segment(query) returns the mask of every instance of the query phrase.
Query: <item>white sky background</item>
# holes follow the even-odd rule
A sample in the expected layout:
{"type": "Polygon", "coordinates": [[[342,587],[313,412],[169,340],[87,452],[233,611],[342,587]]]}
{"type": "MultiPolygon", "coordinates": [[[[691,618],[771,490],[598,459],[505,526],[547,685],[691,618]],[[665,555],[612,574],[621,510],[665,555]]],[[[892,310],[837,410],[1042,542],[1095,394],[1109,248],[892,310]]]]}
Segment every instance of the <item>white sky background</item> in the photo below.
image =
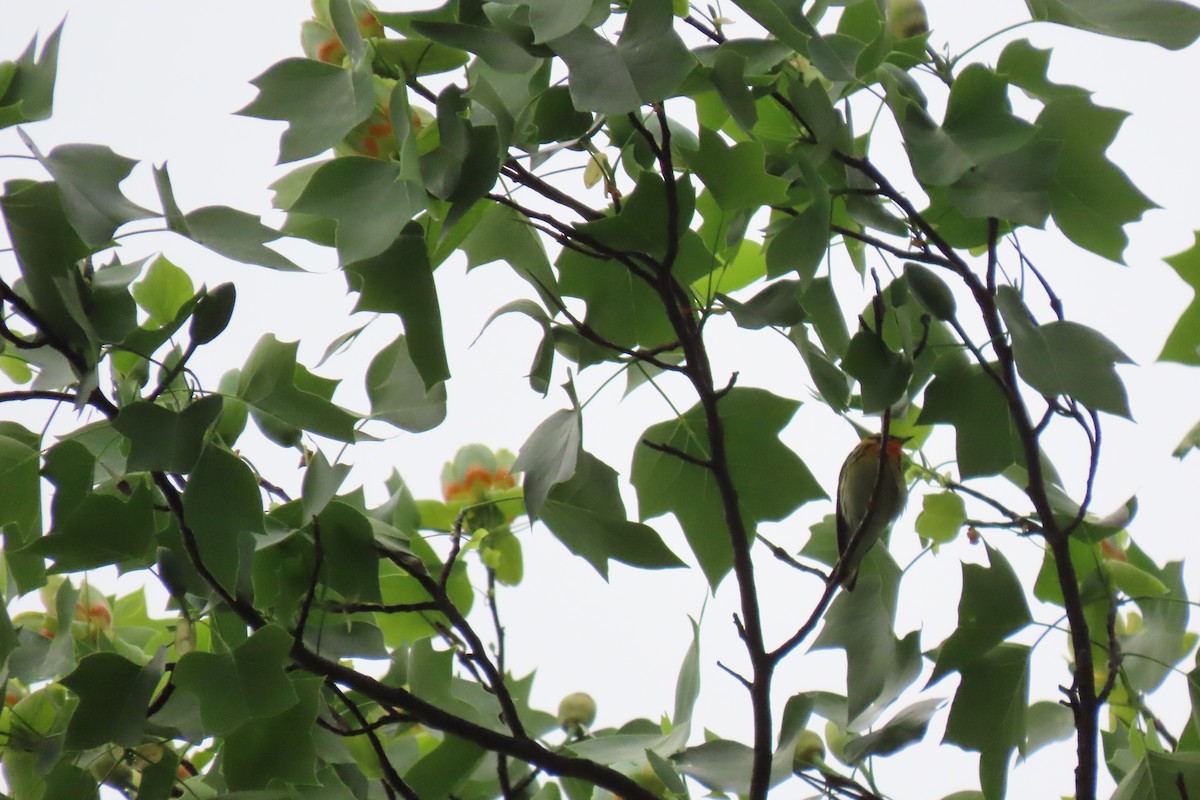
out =
{"type": "MultiPolygon", "coordinates": [[[[1104,514],[1137,492],[1142,507],[1130,533],[1157,561],[1194,557],[1199,551],[1194,496],[1200,484],[1200,455],[1178,463],[1169,452],[1200,415],[1200,372],[1152,362],[1191,294],[1160,259],[1189,247],[1200,217],[1194,194],[1200,179],[1193,84],[1200,73],[1200,47],[1180,54],[1041,24],[1025,27],[975,51],[975,59],[991,64],[1006,42],[1024,36],[1040,47],[1054,47],[1050,78],[1094,89],[1096,103],[1132,111],[1109,155],[1161,209],[1129,228],[1128,268],[1110,264],[1052,236],[1022,235],[1022,244],[1055,284],[1070,318],[1099,327],[1142,366],[1123,369],[1137,426],[1105,417],[1105,443],[1094,508],[1104,514]]],[[[67,15],[53,119],[25,127],[43,151],[65,142],[101,143],[143,162],[125,188],[142,206],[156,207],[148,164],[168,161],[178,201],[185,210],[220,203],[263,214],[270,212],[268,184],[288,168],[274,167],[281,124],[231,115],[256,95],[248,81],[282,58],[299,55],[299,24],[310,15],[305,0],[174,2],[166,0],[0,0],[0,59],[16,57],[35,33],[47,34],[67,15]]],[[[677,667],[691,635],[687,616],[703,615],[703,693],[695,727],[747,742],[750,728],[745,694],[715,663],[739,669],[746,659],[729,621],[737,602],[732,578],[707,602],[700,570],[642,573],[614,564],[609,584],[539,527],[523,535],[527,574],[521,587],[501,593],[510,667],[518,674],[538,669],[535,699],[550,710],[567,691],[585,690],[597,697],[600,727],[670,711],[677,667]]],[[[359,446],[345,456],[356,466],[348,485],[365,483],[372,501],[383,500],[380,480],[397,467],[419,497],[437,497],[440,466],[463,444],[477,441],[516,451],[534,425],[568,401],[557,388],[544,400],[530,392],[524,378],[539,330],[517,315],[498,320],[473,347],[468,347],[505,292],[529,293],[498,264],[465,275],[458,256],[439,268],[438,279],[452,371],[450,416],[442,428],[417,436],[401,433],[380,444],[359,446]]],[[[228,262],[176,237],[154,234],[125,239],[124,261],[162,250],[201,283],[237,282],[238,304],[231,327],[190,363],[211,388],[225,369],[241,364],[263,331],[301,342],[301,361],[312,365],[335,336],[362,323],[347,319],[353,303],[330,253],[289,245],[286,252],[316,275],[288,275],[228,262]]],[[[900,634],[921,626],[923,647],[933,647],[952,630],[956,616],[960,559],[981,560],[983,551],[961,540],[918,562],[902,586],[900,634]]],[[[653,390],[644,388],[620,403],[621,380],[601,395],[585,417],[585,446],[626,476],[634,443],[645,426],[671,415],[653,390]]],[[[975,754],[924,746],[876,763],[881,787],[899,797],[936,797],[978,785],[975,754]]],[[[807,400],[810,390],[793,347],[760,335],[734,340],[716,352],[716,373],[741,370],[740,386],[764,386],[786,396],[807,400]]],[[[818,403],[807,403],[784,434],[830,494],[855,434],[818,403]]],[[[927,0],[936,49],[951,41],[953,53],[1026,15],[1021,1],[927,0]]],[[[767,556],[758,561],[769,643],[784,639],[803,621],[820,591],[815,581],[778,566],[767,556]]],[[[1010,797],[1051,797],[1071,793],[1074,742],[1044,750],[1012,775],[1010,797]]],[[[842,689],[843,660],[837,654],[793,655],[777,673],[776,698],[812,688],[842,689]]],[[[399,328],[385,321],[350,353],[316,371],[330,377],[348,376],[339,401],[365,411],[360,375],[367,361],[399,328]]],[[[1054,634],[1036,650],[1032,699],[1053,699],[1057,683],[1067,683],[1065,639],[1054,634]]],[[[271,481],[294,488],[300,479],[296,452],[247,445],[243,448],[271,481]]],[[[794,551],[806,540],[808,525],[832,510],[829,502],[812,504],[766,535],[794,551]]],[[[1184,683],[1176,676],[1156,708],[1174,731],[1187,714],[1184,683]]],[[[920,550],[911,526],[921,502],[915,497],[893,536],[901,566],[920,550]]],[[[991,536],[1024,575],[1035,569],[1041,555],[1031,543],[991,536]]],[[[1068,476],[1078,476],[1083,453],[1070,432],[1055,463],[1068,476]]],[[[40,176],[32,162],[0,159],[0,179],[40,176]]],[[[48,409],[9,405],[0,414],[37,427],[48,409]]],[[[655,523],[678,554],[690,556],[673,523],[655,523]]],[[[12,129],[0,132],[0,156],[25,152],[12,129]]],[[[585,399],[604,377],[595,367],[579,379],[585,399]]],[[[837,285],[847,310],[858,287],[853,278],[837,285]]],[[[952,698],[956,679],[951,676],[927,695],[952,698]]],[[[384,10],[411,10],[431,3],[379,2],[384,10]]],[[[929,740],[939,740],[949,705],[932,723],[929,740]]],[[[778,791],[781,798],[807,795],[798,781],[778,791]]],[[[952,439],[943,436],[932,451],[950,457],[952,439]]],[[[1037,620],[1054,622],[1054,609],[1033,608],[1037,620]]],[[[1200,593],[1200,575],[1187,569],[1192,596],[1200,593]]],[[[576,172],[560,184],[583,191],[576,172]]],[[[729,35],[756,35],[750,26],[734,27],[729,35]]],[[[332,460],[339,448],[321,445],[332,460]]]]}

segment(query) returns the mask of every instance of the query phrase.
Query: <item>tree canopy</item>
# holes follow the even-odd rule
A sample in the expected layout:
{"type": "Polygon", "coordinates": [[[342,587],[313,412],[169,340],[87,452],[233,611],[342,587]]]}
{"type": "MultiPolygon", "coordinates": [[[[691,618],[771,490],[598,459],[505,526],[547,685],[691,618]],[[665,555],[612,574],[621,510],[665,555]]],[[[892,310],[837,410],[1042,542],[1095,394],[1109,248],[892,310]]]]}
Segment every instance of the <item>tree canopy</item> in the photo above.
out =
{"type": "MultiPolygon", "coordinates": [[[[239,114],[283,124],[271,219],[229,205],[181,206],[167,165],[152,166],[153,203],[133,201],[126,182],[139,163],[99,142],[40,147],[37,124],[53,114],[61,25],[0,66],[0,124],[6,145],[38,163],[39,179],[5,177],[0,206],[9,245],[0,256],[0,401],[22,413],[0,421],[2,567],[0,751],[7,790],[19,800],[102,796],[453,800],[680,800],[694,796],[874,798],[922,794],[880,766],[923,747],[977,754],[977,783],[950,798],[1004,798],[1015,760],[1057,745],[1078,800],[1114,784],[1116,798],[1200,797],[1200,671],[1183,567],[1138,547],[1135,496],[1107,516],[1093,508],[1097,475],[1110,464],[1103,427],[1133,417],[1120,319],[1101,330],[1066,313],[1086,274],[1040,263],[1029,238],[1060,237],[1083,252],[1123,264],[1129,226],[1155,205],[1108,155],[1126,115],[1051,77],[1052,53],[1007,29],[997,59],[977,59],[976,41],[931,46],[930,19],[916,0],[736,0],[723,9],[673,0],[451,0],[437,9],[385,11],[360,0],[316,0],[295,53],[252,80],[258,95],[239,114]],[[701,591],[732,599],[733,620],[689,619],[672,698],[608,727],[586,685],[547,707],[508,633],[538,620],[504,612],[527,587],[531,551],[548,548],[580,558],[602,578],[636,574],[648,608],[663,570],[692,576],[701,591]],[[451,394],[465,388],[449,333],[463,299],[445,291],[447,272],[467,267],[466,284],[503,270],[481,338],[516,319],[531,332],[511,354],[544,420],[515,443],[498,408],[493,441],[448,452],[438,498],[412,491],[403,457],[380,486],[348,480],[375,442],[455,427],[451,394]],[[354,307],[320,360],[266,328],[255,342],[229,342],[228,327],[245,309],[237,280],[207,285],[201,267],[137,248],[134,232],[165,231],[283,284],[318,250],[333,255],[354,307]],[[910,513],[857,566],[857,587],[844,590],[830,465],[867,434],[900,437],[910,513]],[[925,602],[958,610],[949,635],[907,625],[925,602]],[[921,568],[935,561],[962,580],[923,585],[921,568]],[[611,409],[623,398],[646,414],[635,430],[611,409]],[[111,574],[139,577],[145,588],[106,591],[111,574]],[[726,708],[717,721],[701,714],[710,695],[726,708]],[[619,463],[601,458],[628,439],[619,463]]],[[[1179,51],[1200,37],[1200,10],[1177,0],[1027,0],[1028,20],[1179,51]]],[[[1200,304],[1193,300],[1162,345],[1160,361],[1200,365],[1200,304]]],[[[1165,262],[1193,289],[1200,288],[1200,239],[1165,262]]],[[[571,597],[539,595],[520,608],[569,604],[571,597]]],[[[1176,454],[1200,447],[1199,423],[1176,454]]],[[[883,459],[869,501],[881,498],[883,459]]]]}

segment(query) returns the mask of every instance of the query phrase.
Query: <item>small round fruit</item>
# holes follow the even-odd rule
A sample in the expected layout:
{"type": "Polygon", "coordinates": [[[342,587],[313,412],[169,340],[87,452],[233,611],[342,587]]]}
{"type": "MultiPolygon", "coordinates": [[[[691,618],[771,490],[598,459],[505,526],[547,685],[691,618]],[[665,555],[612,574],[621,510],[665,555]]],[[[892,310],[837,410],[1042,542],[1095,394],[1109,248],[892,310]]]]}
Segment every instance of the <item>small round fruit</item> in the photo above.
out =
{"type": "Polygon", "coordinates": [[[889,34],[895,39],[907,39],[928,32],[929,28],[927,13],[924,6],[920,0],[889,0],[887,11],[887,24],[889,34]]]}
{"type": "Polygon", "coordinates": [[[819,734],[811,730],[804,730],[800,735],[795,746],[793,756],[793,771],[800,771],[821,763],[824,759],[826,752],[824,743],[819,734]]]}
{"type": "Polygon", "coordinates": [[[557,719],[563,730],[572,733],[590,727],[595,721],[597,710],[596,702],[589,694],[581,692],[577,692],[565,696],[559,704],[557,719]]]}

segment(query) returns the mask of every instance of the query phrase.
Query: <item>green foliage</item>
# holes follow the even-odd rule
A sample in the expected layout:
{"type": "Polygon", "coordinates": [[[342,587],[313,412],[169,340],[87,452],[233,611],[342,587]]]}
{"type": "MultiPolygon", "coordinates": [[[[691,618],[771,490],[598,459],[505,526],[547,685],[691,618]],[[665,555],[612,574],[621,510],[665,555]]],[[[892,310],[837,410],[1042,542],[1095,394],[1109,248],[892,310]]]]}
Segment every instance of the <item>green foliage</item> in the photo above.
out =
{"type": "MultiPolygon", "coordinates": [[[[951,798],[1003,798],[1013,758],[1073,738],[1075,796],[1093,800],[1104,768],[1124,798],[1200,795],[1200,667],[1186,674],[1190,718],[1158,715],[1197,644],[1181,563],[1158,564],[1133,541],[1131,498],[1121,519],[1098,519],[1091,508],[1109,417],[1133,418],[1119,319],[1101,331],[1066,317],[1059,294],[1102,279],[1068,264],[1048,275],[1017,239],[1057,236],[1109,261],[1123,261],[1129,225],[1154,206],[1109,155],[1126,113],[1094,104],[1090,90],[1049,80],[1051,54],[1006,30],[996,63],[971,62],[972,42],[943,42],[917,2],[813,3],[737,0],[717,15],[674,0],[454,0],[432,10],[379,12],[364,0],[316,0],[297,55],[266,69],[243,116],[284,122],[279,162],[294,165],[272,185],[281,227],[226,205],[181,209],[165,167],[152,169],[154,209],[129,199],[138,163],[100,144],[62,144],[43,154],[34,124],[11,137],[39,178],[6,178],[0,204],[8,239],[0,279],[0,402],[64,404],[35,423],[0,422],[1,677],[9,690],[0,718],[3,778],[15,798],[97,797],[101,782],[130,797],[488,798],[682,800],[706,790],[764,800],[771,791],[877,798],[893,790],[881,765],[944,726],[942,743],[978,755],[979,788],[951,798]],[[719,605],[735,599],[734,639],[695,621],[668,715],[658,706],[612,727],[556,723],[506,644],[505,594],[526,591],[560,544],[606,579],[671,568],[719,605]],[[416,497],[399,473],[417,470],[415,436],[456,421],[456,394],[492,390],[455,371],[463,298],[444,290],[443,272],[463,264],[497,279],[485,328],[516,313],[532,338],[506,343],[534,395],[565,394],[514,454],[469,443],[445,463],[439,498],[416,497]],[[298,271],[316,247],[330,249],[356,305],[335,342],[283,342],[267,329],[245,354],[225,331],[259,319],[236,279],[207,289],[194,256],[139,251],[123,237],[145,221],[227,259],[276,271],[298,271]],[[902,436],[912,510],[864,556],[853,592],[838,587],[834,507],[809,465],[838,463],[846,434],[902,436]],[[913,579],[929,562],[951,563],[986,534],[982,558],[964,558],[954,629],[938,644],[925,628],[896,632],[916,596],[950,610],[957,582],[913,579]],[[838,651],[846,669],[778,703],[782,664],[807,681],[804,649],[838,651]],[[400,429],[393,476],[378,487],[357,471],[400,429]],[[140,590],[108,596],[98,587],[120,572],[163,584],[166,607],[140,590]],[[808,513],[819,519],[802,551],[770,543],[808,513]],[[750,690],[746,700],[700,682],[714,662],[750,690]],[[637,422],[596,413],[609,394],[633,397],[637,422]],[[767,590],[770,557],[793,567],[784,597],[767,590]],[[778,381],[758,386],[752,366],[768,352],[778,381]],[[598,457],[641,427],[623,462],[598,457]],[[1043,673],[1030,668],[1045,647],[1066,654],[1043,673]],[[277,477],[276,447],[303,471],[277,477]],[[1073,433],[1088,452],[1060,446],[1073,433]]],[[[1029,0],[1029,19],[1181,50],[1200,36],[1200,11],[1175,0],[1029,0]]],[[[0,129],[45,119],[52,111],[60,28],[0,68],[0,129]]],[[[1165,342],[1159,360],[1200,365],[1200,312],[1192,301],[1165,342]]],[[[1166,260],[1192,290],[1200,290],[1196,246],[1166,260]]],[[[487,404],[494,437],[511,437],[516,410],[487,404]]],[[[1183,458],[1200,440],[1194,429],[1176,451],[1183,458]]],[[[569,651],[579,665],[607,654],[569,651]]]]}

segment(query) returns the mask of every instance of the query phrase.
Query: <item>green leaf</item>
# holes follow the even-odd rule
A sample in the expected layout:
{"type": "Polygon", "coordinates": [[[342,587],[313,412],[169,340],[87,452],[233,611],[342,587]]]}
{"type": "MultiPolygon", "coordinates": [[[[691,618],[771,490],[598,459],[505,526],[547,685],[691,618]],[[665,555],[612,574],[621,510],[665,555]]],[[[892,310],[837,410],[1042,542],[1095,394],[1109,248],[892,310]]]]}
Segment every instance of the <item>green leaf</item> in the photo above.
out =
{"type": "Polygon", "coordinates": [[[673,95],[696,63],[674,27],[671,0],[633,0],[618,42],[613,44],[589,28],[579,27],[546,43],[567,64],[569,89],[576,109],[593,111],[613,115],[634,111],[645,103],[659,102],[673,95]]]}
{"type": "MultiPolygon", "coordinates": [[[[957,465],[963,479],[998,474],[1013,464],[1023,464],[1022,448],[1008,413],[1007,403],[992,379],[978,364],[957,366],[939,373],[925,390],[925,405],[920,412],[919,423],[925,425],[944,423],[955,426],[957,465]]],[[[999,366],[993,363],[991,367],[994,371],[999,366]]]]}
{"type": "MultiPolygon", "coordinates": [[[[1157,575],[1169,590],[1169,595],[1162,597],[1140,597],[1135,599],[1142,616],[1142,628],[1131,635],[1120,636],[1121,651],[1125,656],[1123,668],[1135,690],[1142,693],[1148,693],[1158,688],[1185,654],[1189,612],[1187,591],[1183,579],[1181,562],[1171,562],[1157,575]]],[[[1144,569],[1153,569],[1153,563],[1146,559],[1140,565],[1144,569]]]]}
{"type": "Polygon", "coordinates": [[[350,442],[356,439],[355,425],[359,418],[329,401],[337,383],[313,375],[296,361],[298,342],[282,343],[269,333],[259,340],[241,372],[237,395],[252,406],[273,416],[286,423],[338,441],[350,442]]]}
{"type": "Polygon", "coordinates": [[[54,559],[53,572],[75,572],[123,562],[144,560],[151,556],[153,540],[156,529],[150,491],[140,484],[127,501],[114,495],[88,494],[60,523],[57,517],[51,533],[30,545],[30,551],[54,559]]]}
{"type": "Polygon", "coordinates": [[[280,162],[288,162],[317,155],[334,146],[356,125],[370,115],[374,105],[374,90],[370,73],[347,71],[335,66],[311,59],[293,58],[278,62],[251,82],[261,93],[256,99],[237,113],[263,119],[287,121],[290,125],[281,138],[280,162]]]}
{"type": "Polygon", "coordinates": [[[257,631],[231,651],[223,653],[191,652],[181,657],[173,673],[173,679],[178,688],[195,696],[200,704],[201,716],[207,733],[220,736],[233,732],[252,719],[270,719],[297,704],[298,693],[284,671],[292,644],[292,637],[279,626],[269,625],[257,631]]]}
{"type": "Polygon", "coordinates": [[[718,292],[717,297],[728,307],[739,327],[755,330],[770,326],[778,326],[785,327],[799,324],[804,320],[805,314],[799,300],[801,282],[796,280],[777,280],[770,283],[751,299],[743,303],[718,292]]]}
{"type": "Polygon", "coordinates": [[[934,670],[929,682],[933,684],[952,671],[964,672],[1013,634],[1028,625],[1032,620],[1021,582],[1003,555],[989,545],[987,550],[990,566],[963,563],[962,593],[958,609],[958,626],[942,645],[938,653],[934,670]]]}
{"type": "Polygon", "coordinates": [[[931,718],[943,704],[943,700],[934,698],[914,703],[895,715],[888,723],[860,737],[853,739],[846,744],[843,750],[844,760],[848,763],[855,764],[873,756],[888,756],[922,740],[931,718]]]}
{"type": "Polygon", "coordinates": [[[311,521],[312,517],[321,513],[335,496],[351,469],[349,464],[330,464],[323,452],[317,451],[308,462],[301,486],[301,498],[303,513],[303,518],[306,523],[311,521]]]}
{"type": "Polygon", "coordinates": [[[376,38],[371,43],[377,58],[400,70],[406,75],[416,78],[428,75],[450,71],[462,66],[470,60],[470,56],[467,52],[420,37],[409,37],[401,40],[376,38]]]}
{"type": "Polygon", "coordinates": [[[428,390],[409,353],[408,339],[401,334],[373,358],[366,374],[366,388],[371,407],[371,419],[378,419],[410,432],[423,432],[439,426],[446,418],[447,398],[445,382],[438,382],[428,390]]]}
{"type": "Polygon", "coordinates": [[[86,244],[97,248],[109,245],[116,230],[127,222],[154,216],[154,212],[138,206],[121,193],[119,186],[138,162],[118,155],[106,146],[86,144],[67,144],[55,148],[44,156],[24,131],[18,130],[20,138],[54,179],[62,194],[64,210],[74,229],[86,244]]]}
{"type": "Polygon", "coordinates": [[[1112,37],[1153,43],[1172,50],[1180,50],[1195,42],[1200,33],[1200,9],[1179,0],[1026,0],[1026,5],[1033,19],[1057,23],[1112,37]]]}
{"type": "Polygon", "coordinates": [[[447,734],[433,750],[425,754],[403,774],[404,781],[420,797],[446,797],[455,796],[471,777],[486,755],[486,751],[479,745],[447,734]]]}
{"type": "Polygon", "coordinates": [[[537,322],[543,330],[543,338],[536,351],[528,376],[531,388],[544,395],[548,391],[554,356],[554,340],[551,320],[542,307],[532,300],[519,299],[506,304],[494,312],[485,323],[476,341],[483,336],[483,332],[500,316],[510,313],[521,313],[537,322]]]}
{"type": "Polygon", "coordinates": [[[94,796],[97,789],[95,779],[89,772],[66,762],[57,762],[45,777],[45,794],[41,796],[41,800],[72,800],[94,796]]]}
{"type": "Polygon", "coordinates": [[[347,280],[360,295],[355,311],[375,311],[398,314],[403,322],[411,359],[428,390],[450,377],[444,344],[442,322],[435,284],[422,230],[416,223],[410,223],[387,249],[378,255],[346,266],[347,280]]]}
{"type": "Polygon", "coordinates": [[[1116,559],[1109,559],[1104,562],[1104,569],[1112,585],[1127,596],[1137,598],[1169,594],[1170,590],[1165,583],[1156,576],[1130,563],[1116,559]]]}
{"type": "Polygon", "coordinates": [[[1128,400],[1123,383],[1115,371],[1115,364],[1131,363],[1130,359],[1113,343],[1096,330],[1072,321],[1057,320],[1040,326],[1033,321],[1015,289],[1003,286],[997,297],[999,307],[1013,339],[1013,352],[1020,374],[1035,389],[1044,396],[1068,395],[1092,409],[1130,418],[1128,400]]]}
{"type": "Polygon", "coordinates": [[[294,698],[299,698],[275,716],[255,718],[228,734],[222,749],[222,772],[235,797],[239,790],[264,789],[275,783],[310,785],[316,784],[317,753],[313,738],[322,682],[319,676],[301,675],[284,682],[294,698]]]}
{"type": "Polygon", "coordinates": [[[515,41],[499,29],[452,22],[417,21],[412,24],[413,30],[425,37],[446,46],[468,51],[476,55],[494,69],[500,72],[513,73],[529,72],[537,66],[538,61],[515,41]]]}
{"type": "Polygon", "coordinates": [[[319,519],[324,557],[324,583],[344,597],[352,601],[377,602],[381,600],[379,585],[379,557],[372,528],[366,516],[343,501],[333,501],[320,515],[319,519]]]}
{"type": "Polygon", "coordinates": [[[309,214],[328,218],[336,221],[336,244],[341,265],[347,265],[380,255],[391,246],[411,219],[425,208],[425,192],[419,182],[405,177],[399,163],[363,156],[344,156],[324,163],[313,173],[300,195],[289,207],[289,212],[309,214]]]}
{"type": "Polygon", "coordinates": [[[147,402],[136,402],[124,407],[113,421],[113,427],[130,441],[130,451],[127,462],[129,471],[161,471],[185,474],[191,471],[200,456],[207,432],[220,413],[222,406],[221,395],[211,395],[197,400],[182,411],[177,413],[163,406],[147,402]]]}
{"type": "Polygon", "coordinates": [[[1145,211],[1156,207],[1129,179],[1124,173],[1104,156],[1126,114],[1094,105],[1085,96],[1059,99],[1048,105],[1036,121],[1044,137],[1064,141],[1051,198],[1051,212],[1057,225],[1067,237],[1080,246],[1121,264],[1128,239],[1122,227],[1141,218],[1145,211]]]}
{"type": "Polygon", "coordinates": [[[714,793],[745,794],[749,792],[749,778],[752,769],[754,752],[751,748],[738,742],[715,739],[687,749],[672,759],[676,767],[684,774],[694,779],[714,793]]]}
{"type": "Polygon", "coordinates": [[[1075,733],[1074,719],[1070,709],[1060,703],[1053,701],[1040,701],[1032,704],[1027,711],[1026,724],[1027,735],[1024,747],[1020,749],[1026,759],[1035,752],[1050,743],[1070,739],[1075,733]]]}
{"type": "Polygon", "coordinates": [[[557,410],[534,430],[520,449],[517,459],[512,468],[512,472],[524,473],[525,506],[531,518],[538,517],[547,497],[555,486],[569,480],[575,473],[581,448],[582,422],[579,408],[557,410]]]}
{"type": "Polygon", "coordinates": [[[1191,247],[1164,260],[1193,291],[1192,301],[1180,316],[1164,344],[1157,360],[1192,365],[1200,365],[1200,230],[1194,233],[1195,238],[1191,247]]]}
{"type": "Polygon", "coordinates": [[[31,40],[15,64],[15,71],[0,89],[0,128],[48,118],[52,112],[59,44],[64,23],[60,23],[44,41],[40,59],[35,58],[37,39],[31,40]]]}
{"type": "Polygon", "coordinates": [[[836,410],[844,412],[849,408],[851,381],[816,344],[809,339],[807,329],[803,326],[795,326],[788,337],[797,347],[821,398],[836,410]]]}
{"type": "MultiPolygon", "coordinates": [[[[36,539],[42,532],[40,462],[41,438],[14,422],[0,423],[0,484],[5,488],[0,494],[0,529],[4,530],[5,566],[20,578],[17,582],[23,593],[37,587],[24,585],[26,575],[36,580],[36,575],[41,572],[41,558],[34,556],[21,556],[14,552],[27,543],[36,539]],[[27,574],[25,561],[33,573],[27,574]]],[[[48,479],[54,480],[51,464],[52,449],[47,456],[46,472],[48,479]]]]}
{"type": "Polygon", "coordinates": [[[1136,768],[1128,773],[1121,781],[1113,795],[1113,800],[1164,800],[1168,798],[1191,797],[1200,792],[1200,754],[1193,752],[1170,753],[1147,750],[1136,768]]]}
{"type": "Polygon", "coordinates": [[[1019,225],[1043,228],[1052,208],[1052,193],[1060,149],[1059,143],[1052,141],[1036,141],[1012,153],[995,158],[969,171],[948,188],[945,198],[966,217],[978,219],[992,217],[1019,225]]]}
{"type": "Polygon", "coordinates": [[[542,241],[525,218],[513,209],[495,202],[489,202],[482,214],[463,242],[462,249],[467,257],[468,270],[496,261],[505,261],[518,274],[536,289],[549,306],[554,299],[545,295],[555,289],[556,281],[542,241]]]}
{"type": "Polygon", "coordinates": [[[748,141],[729,146],[718,133],[702,127],[699,132],[699,148],[693,151],[683,151],[687,164],[701,180],[723,210],[732,211],[786,202],[788,184],[787,180],[767,173],[765,167],[765,148],[757,141],[748,141]]]}
{"type": "Polygon", "coordinates": [[[142,743],[148,707],[154,690],[162,676],[165,651],[161,651],[157,657],[142,667],[115,653],[99,652],[84,657],[73,671],[60,681],[79,698],[79,704],[68,725],[64,742],[66,749],[79,750],[115,743],[130,748],[142,743]]]}
{"type": "Polygon", "coordinates": [[[904,266],[904,274],[910,290],[919,303],[936,319],[947,322],[955,317],[956,303],[952,292],[947,284],[931,270],[918,264],[906,262],[904,266]]]}
{"type": "Polygon", "coordinates": [[[839,648],[845,650],[847,666],[847,722],[855,728],[865,726],[919,676],[921,667],[919,632],[915,630],[900,640],[893,632],[900,570],[883,547],[874,547],[867,555],[854,592],[840,592],[825,615],[824,626],[811,649],[839,648]]]}
{"type": "Polygon", "coordinates": [[[915,523],[915,529],[922,539],[938,544],[944,544],[954,540],[965,523],[966,519],[965,504],[961,497],[953,492],[946,491],[941,493],[924,495],[922,499],[922,510],[915,523]]]}
{"type": "Polygon", "coordinates": [[[575,30],[586,21],[593,7],[593,0],[499,0],[500,4],[524,6],[528,8],[529,23],[534,33],[534,44],[541,44],[575,30]]]}
{"type": "Polygon", "coordinates": [[[240,541],[244,535],[264,534],[264,520],[257,479],[246,464],[238,456],[211,442],[205,448],[187,483],[183,498],[185,520],[195,537],[198,550],[203,563],[221,585],[230,590],[235,589],[239,563],[240,541]]]}
{"type": "Polygon", "coordinates": [[[942,128],[967,157],[976,165],[1016,151],[1031,140],[1035,134],[1034,126],[1013,114],[1008,97],[1008,82],[991,69],[979,64],[970,64],[955,78],[951,91],[942,128]]]}
{"type": "Polygon", "coordinates": [[[729,113],[741,128],[748,133],[752,131],[758,118],[754,97],[746,84],[745,72],[747,65],[747,58],[725,43],[718,47],[712,69],[712,81],[729,113]]]}
{"type": "Polygon", "coordinates": [[[878,334],[870,330],[861,329],[851,340],[841,367],[858,381],[861,387],[863,412],[868,414],[880,412],[892,406],[905,396],[913,370],[913,364],[904,354],[893,352],[878,334]]]}
{"type": "Polygon", "coordinates": [[[191,346],[195,347],[207,344],[219,336],[226,328],[231,319],[236,299],[236,290],[233,283],[225,282],[200,296],[196,304],[189,331],[191,346]]]}
{"type": "MultiPolygon", "coordinates": [[[[735,387],[720,399],[719,412],[724,428],[724,452],[742,508],[736,510],[751,531],[757,522],[783,519],[808,501],[825,495],[801,459],[778,439],[778,434],[801,405],[761,389],[735,387]]],[[[712,588],[716,587],[732,565],[733,557],[721,499],[709,470],[668,453],[652,449],[643,443],[635,450],[631,480],[638,494],[640,519],[644,520],[670,512],[676,516],[712,588]]],[[[710,440],[703,407],[696,405],[677,419],[648,428],[638,440],[667,446],[698,459],[710,459],[710,440]]]]}
{"type": "Polygon", "coordinates": [[[25,181],[9,181],[0,200],[0,207],[25,285],[23,293],[48,329],[71,347],[87,346],[89,339],[82,310],[85,306],[77,263],[89,254],[89,250],[71,226],[63,207],[61,193],[55,183],[36,183],[25,181]]]}
{"type": "Polygon", "coordinates": [[[301,271],[300,267],[286,257],[267,247],[265,243],[280,239],[282,233],[261,223],[258,217],[236,209],[223,206],[207,206],[183,215],[184,227],[172,229],[214,252],[238,262],[284,271],[301,271]]]}
{"type": "Polygon", "coordinates": [[[814,201],[798,215],[790,217],[770,239],[767,244],[766,259],[768,276],[777,276],[793,270],[807,281],[814,278],[826,254],[830,233],[830,201],[827,189],[821,184],[814,188],[814,201]]]}
{"type": "Polygon", "coordinates": [[[610,559],[645,569],[654,569],[685,566],[665,544],[654,529],[646,525],[629,521],[618,489],[617,472],[587,452],[580,452],[573,473],[569,479],[553,486],[538,512],[539,518],[569,550],[588,561],[603,577],[608,578],[608,563],[610,559]]]}
{"type": "Polygon", "coordinates": [[[1007,778],[1008,764],[1012,751],[1025,743],[1030,649],[1023,645],[1007,643],[997,647],[965,669],[952,705],[943,742],[980,752],[980,782],[986,798],[1003,798],[1007,778]]]}

